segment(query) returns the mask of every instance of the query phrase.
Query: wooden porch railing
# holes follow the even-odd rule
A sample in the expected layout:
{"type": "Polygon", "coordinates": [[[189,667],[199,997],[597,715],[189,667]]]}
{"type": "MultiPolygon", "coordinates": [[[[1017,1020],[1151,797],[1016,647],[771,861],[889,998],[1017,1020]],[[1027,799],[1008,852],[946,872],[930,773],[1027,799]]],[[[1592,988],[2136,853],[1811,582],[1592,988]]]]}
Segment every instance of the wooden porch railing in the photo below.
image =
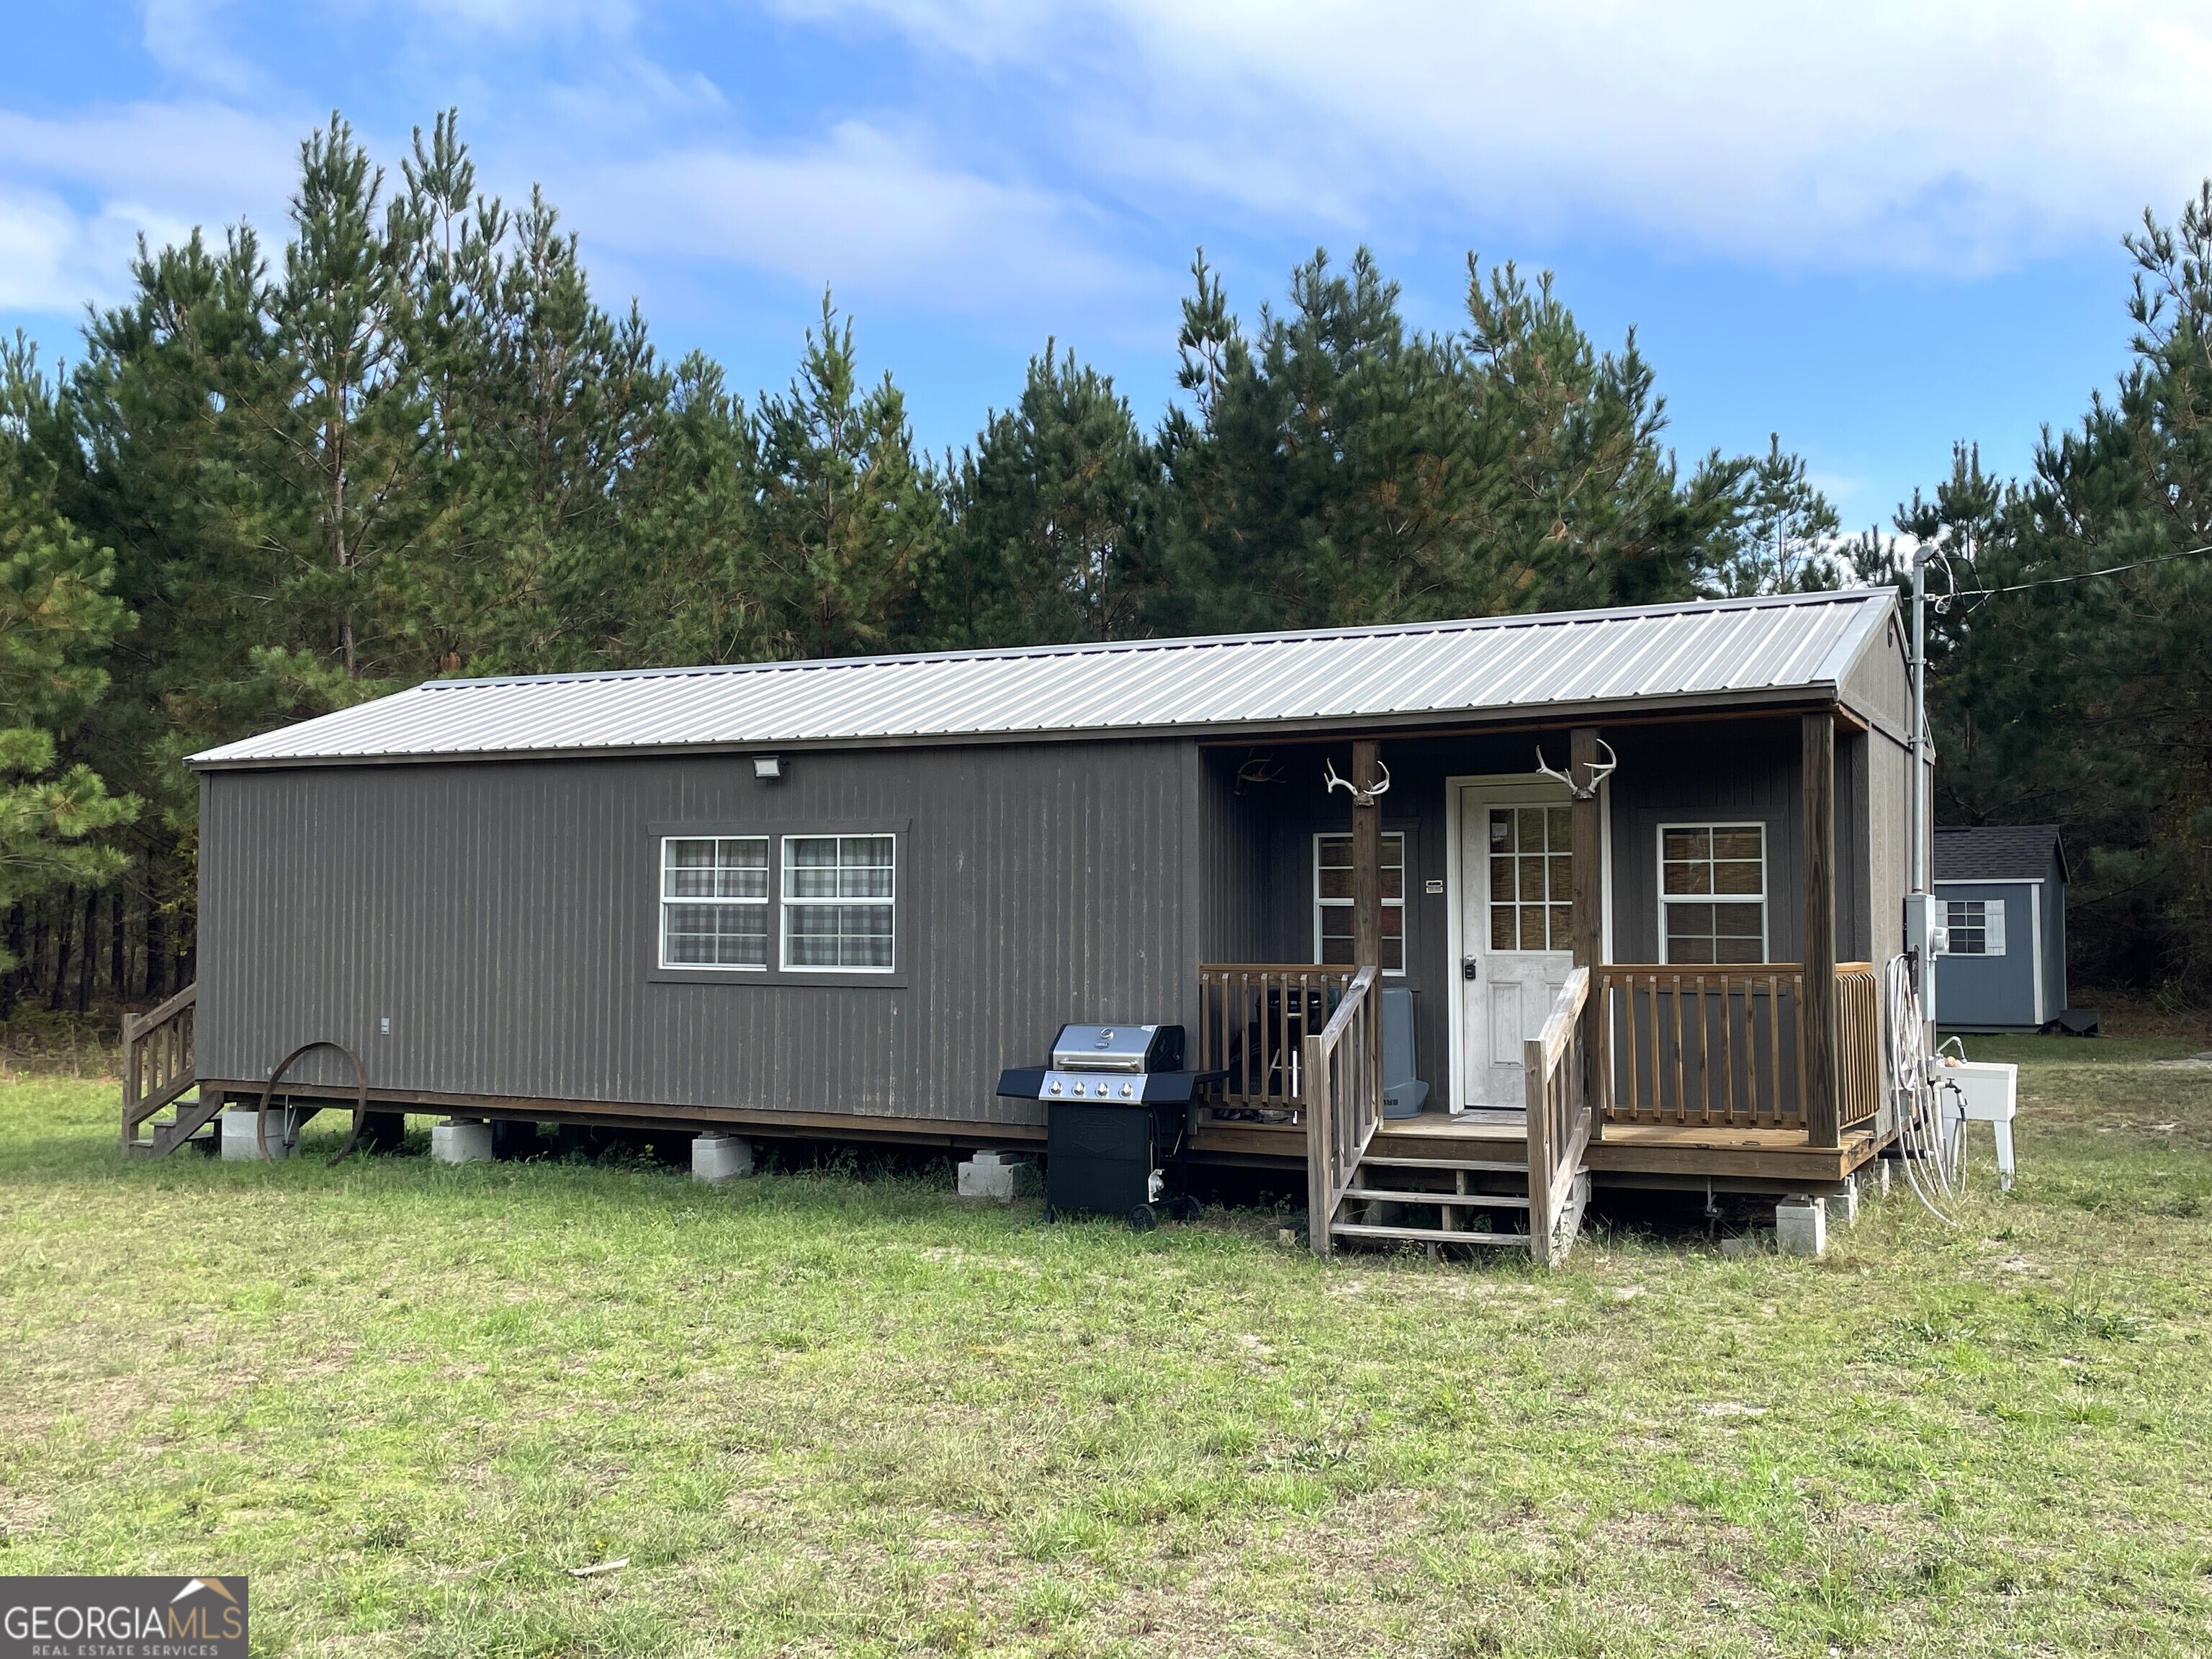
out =
{"type": "Polygon", "coordinates": [[[1728,966],[1604,964],[1598,970],[1604,1002],[1600,1024],[1607,1049],[1598,1070],[1608,1092],[1602,1111],[1606,1123],[1727,1125],[1750,1127],[1804,1127],[1804,1087],[1800,1017],[1805,976],[1801,963],[1769,963],[1728,966]]]}
{"type": "MultiPolygon", "coordinates": [[[[1799,963],[1768,963],[1736,965],[1603,964],[1598,970],[1602,1007],[1599,1025],[1605,1048],[1596,1071],[1606,1095],[1601,1111],[1605,1123],[1804,1129],[1808,1127],[1802,1022],[1806,975],[1799,963]]],[[[1869,1121],[1880,1108],[1877,977],[1870,963],[1842,963],[1837,971],[1844,1124],[1869,1121]]]]}
{"type": "Polygon", "coordinates": [[[121,1139],[125,1149],[165,1153],[204,1123],[213,1109],[193,1115],[190,1123],[161,1131],[151,1143],[140,1139],[140,1126],[191,1090],[197,1083],[194,1051],[196,986],[189,986],[144,1015],[126,1017],[123,1025],[121,1139]]]}
{"type": "Polygon", "coordinates": [[[1370,1023],[1380,1018],[1376,968],[1360,967],[1322,1030],[1304,1036],[1302,1082],[1305,1093],[1310,1241],[1316,1255],[1329,1255],[1335,1218],[1380,1121],[1382,1106],[1381,1074],[1374,1059],[1377,1045],[1370,1040],[1370,1023]]]}
{"type": "Polygon", "coordinates": [[[1882,1116],[1885,1094],[1882,1079],[1880,980],[1873,963],[1838,964],[1840,1125],[1844,1131],[1875,1126],[1882,1116]]]}
{"type": "Polygon", "coordinates": [[[1353,969],[1304,964],[1201,964],[1195,1070],[1227,1072],[1227,1079],[1212,1103],[1227,1109],[1277,1109],[1297,1114],[1304,1109],[1304,1046],[1307,1035],[1320,1031],[1340,1006],[1354,977],[1353,969]]]}
{"type": "Polygon", "coordinates": [[[1589,1186],[1583,1163],[1595,1125],[1582,1014],[1589,993],[1590,969],[1578,966],[1569,975],[1538,1037],[1525,1041],[1523,1061],[1526,1109],[1529,1243],[1534,1260],[1543,1266],[1563,1261],[1577,1231],[1589,1186]]]}

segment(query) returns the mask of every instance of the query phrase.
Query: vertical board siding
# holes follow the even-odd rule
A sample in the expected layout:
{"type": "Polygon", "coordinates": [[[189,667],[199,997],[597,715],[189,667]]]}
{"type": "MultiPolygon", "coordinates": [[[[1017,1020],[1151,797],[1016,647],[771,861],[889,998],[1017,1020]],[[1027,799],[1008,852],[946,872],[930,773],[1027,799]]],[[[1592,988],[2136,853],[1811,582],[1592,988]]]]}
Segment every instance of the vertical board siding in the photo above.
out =
{"type": "MultiPolygon", "coordinates": [[[[253,1079],[302,1042],[329,1038],[358,1049],[380,1089],[1032,1122],[1038,1109],[991,1096],[1000,1067],[1041,1060],[1060,1023],[1074,1018],[1181,1020],[1195,1000],[1194,878],[1183,857],[1197,804],[1193,745],[1170,741],[796,754],[783,783],[761,783],[744,755],[211,772],[203,778],[199,1054],[206,1075],[253,1079]],[[799,824],[901,821],[901,982],[895,988],[658,981],[658,848],[650,824],[683,822],[799,824]]],[[[343,1060],[305,1062],[304,1081],[338,1082],[343,1060]]]]}
{"type": "Polygon", "coordinates": [[[1729,728],[1691,727],[1674,733],[1650,730],[1626,733],[1614,742],[1620,764],[1610,781],[1613,836],[1614,961],[1658,963],[1662,958],[1658,910],[1658,832],[1662,823],[1737,822],[1765,825],[1767,863],[1767,960],[1797,961],[1802,948],[1802,837],[1797,721],[1729,728]]]}
{"type": "Polygon", "coordinates": [[[1881,965],[1903,947],[1903,901],[1910,888],[1910,805],[1911,762],[1907,747],[1878,731],[1865,739],[1868,781],[1867,822],[1869,840],[1870,943],[1866,959],[1881,965]]]}

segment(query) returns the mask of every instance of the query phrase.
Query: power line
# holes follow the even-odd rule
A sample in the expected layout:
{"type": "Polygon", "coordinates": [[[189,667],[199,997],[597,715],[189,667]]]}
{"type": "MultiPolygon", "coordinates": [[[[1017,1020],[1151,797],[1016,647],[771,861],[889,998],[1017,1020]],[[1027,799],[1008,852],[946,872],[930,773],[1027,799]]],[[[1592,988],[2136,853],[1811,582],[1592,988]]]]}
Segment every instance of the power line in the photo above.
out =
{"type": "Polygon", "coordinates": [[[2212,544],[2163,556],[2106,568],[2033,580],[1996,588],[1973,590],[1954,590],[1942,596],[1943,600],[1985,598],[2040,587],[2094,579],[2212,553],[2212,544]]]}

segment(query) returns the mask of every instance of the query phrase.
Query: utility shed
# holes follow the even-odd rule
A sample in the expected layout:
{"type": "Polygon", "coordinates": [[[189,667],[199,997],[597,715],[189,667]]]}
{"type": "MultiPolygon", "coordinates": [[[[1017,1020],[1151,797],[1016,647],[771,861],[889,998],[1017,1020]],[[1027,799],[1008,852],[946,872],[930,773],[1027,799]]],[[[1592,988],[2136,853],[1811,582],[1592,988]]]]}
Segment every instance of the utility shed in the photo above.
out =
{"type": "MultiPolygon", "coordinates": [[[[1374,1105],[1389,995],[1400,1065],[1430,1088],[1420,1121],[1337,1125],[1372,1158],[1456,1157],[1450,1175],[1547,1147],[1571,1176],[1582,1143],[1524,1135],[1528,1054],[1571,1021],[1600,1052],[1559,1098],[1583,1115],[1598,1177],[1816,1190],[1871,1158],[1881,1139],[1875,967],[1896,950],[1905,875],[1908,676],[1894,594],[1875,590],[1387,627],[433,684],[193,757],[202,783],[198,1000],[172,1011],[206,1101],[256,1097],[283,1056],[318,1041],[358,1054],[374,1103],[460,1115],[992,1146],[1042,1138],[1044,1107],[993,1093],[1001,1067],[1036,1063],[1064,1020],[1183,1024],[1213,1089],[1188,1126],[1195,1154],[1256,1164],[1308,1161],[1328,1115],[1374,1105]],[[1358,1027],[1373,1061],[1317,1106],[1307,1046],[1358,1027]]],[[[325,1103],[354,1086],[350,1062],[329,1047],[303,1057],[282,1092],[325,1103]]],[[[126,1137],[177,1079],[126,1094],[126,1137]]]]}
{"type": "Polygon", "coordinates": [[[2043,1028],[2066,1007],[2065,890],[2069,874],[2057,825],[1940,827],[1934,831],[1934,886],[1948,939],[1937,967],[1936,1018],[1942,1030],[1965,1031],[2032,1031],[2043,1028]]]}

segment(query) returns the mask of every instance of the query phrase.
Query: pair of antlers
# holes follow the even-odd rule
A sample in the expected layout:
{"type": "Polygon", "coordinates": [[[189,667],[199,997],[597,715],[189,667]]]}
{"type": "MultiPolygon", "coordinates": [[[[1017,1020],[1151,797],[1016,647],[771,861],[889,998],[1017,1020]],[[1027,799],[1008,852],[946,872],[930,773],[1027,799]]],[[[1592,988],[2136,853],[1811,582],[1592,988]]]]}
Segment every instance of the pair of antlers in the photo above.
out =
{"type": "Polygon", "coordinates": [[[1356,805],[1369,805],[1388,792],[1390,787],[1390,775],[1387,767],[1377,758],[1376,764],[1382,775],[1380,781],[1370,789],[1362,792],[1352,781],[1342,778],[1334,769],[1333,758],[1325,760],[1324,778],[1328,791],[1332,792],[1340,787],[1352,795],[1356,805]]]}
{"type": "Polygon", "coordinates": [[[1567,785],[1571,799],[1589,800],[1596,795],[1599,785],[1617,768],[1618,761],[1614,752],[1602,738],[1597,738],[1596,746],[1604,750],[1606,760],[1590,763],[1588,787],[1576,787],[1570,773],[1553,769],[1546,763],[1540,744],[1536,747],[1537,771],[1567,785]]]}

